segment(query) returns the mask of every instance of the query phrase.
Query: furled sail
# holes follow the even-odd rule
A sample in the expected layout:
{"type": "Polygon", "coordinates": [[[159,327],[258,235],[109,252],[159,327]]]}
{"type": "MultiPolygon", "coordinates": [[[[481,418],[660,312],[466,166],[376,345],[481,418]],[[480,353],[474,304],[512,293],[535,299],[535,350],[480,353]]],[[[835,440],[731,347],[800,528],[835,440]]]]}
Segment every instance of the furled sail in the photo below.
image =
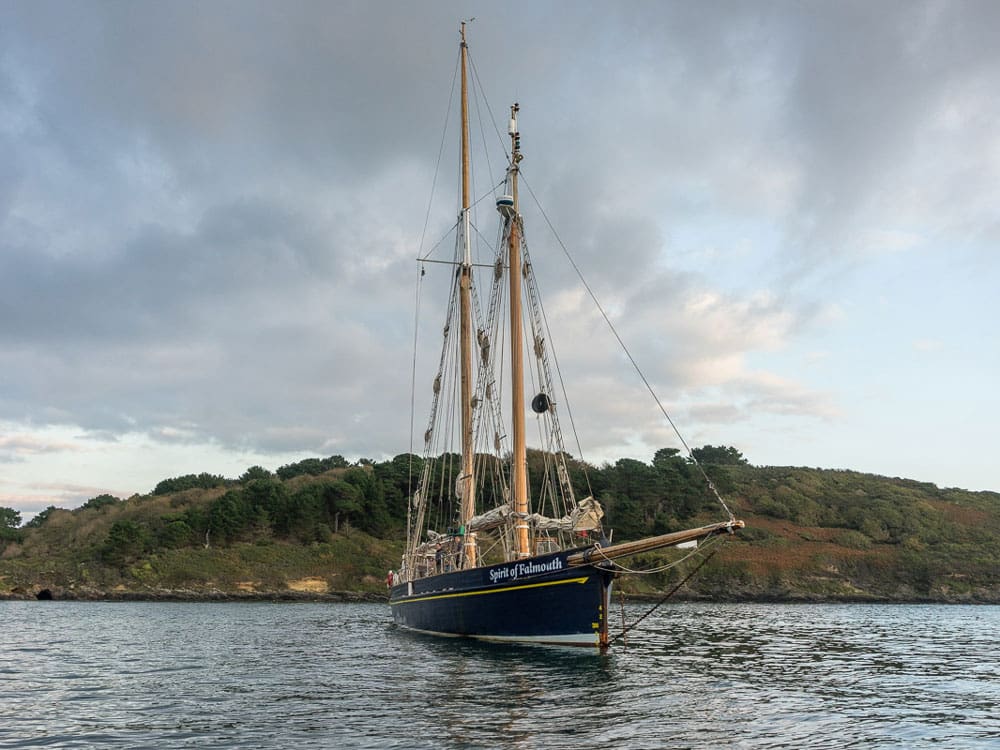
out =
{"type": "MultiPolygon", "coordinates": [[[[561,531],[570,532],[599,530],[604,513],[600,503],[589,495],[579,502],[570,513],[558,519],[547,517],[537,513],[530,514],[527,518],[529,525],[539,531],[561,531]]],[[[485,531],[497,528],[507,523],[514,514],[509,504],[503,504],[484,513],[473,517],[469,522],[469,530],[474,531],[485,531]]]]}

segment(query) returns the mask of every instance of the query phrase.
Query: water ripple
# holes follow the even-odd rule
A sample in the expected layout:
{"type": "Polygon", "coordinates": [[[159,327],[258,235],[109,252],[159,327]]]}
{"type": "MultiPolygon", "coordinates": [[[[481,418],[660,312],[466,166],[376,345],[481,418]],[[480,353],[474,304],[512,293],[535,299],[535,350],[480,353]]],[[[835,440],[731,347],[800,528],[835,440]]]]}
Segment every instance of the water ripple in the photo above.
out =
{"type": "MultiPolygon", "coordinates": [[[[1000,700],[1000,607],[676,604],[656,611],[625,647],[603,656],[584,650],[485,644],[415,635],[395,628],[384,605],[0,602],[0,747],[107,748],[267,747],[324,748],[602,748],[610,745],[632,748],[830,748],[915,747],[984,748],[1000,746],[995,714],[1000,700]]],[[[639,607],[626,609],[628,620],[643,612],[639,607]]]]}

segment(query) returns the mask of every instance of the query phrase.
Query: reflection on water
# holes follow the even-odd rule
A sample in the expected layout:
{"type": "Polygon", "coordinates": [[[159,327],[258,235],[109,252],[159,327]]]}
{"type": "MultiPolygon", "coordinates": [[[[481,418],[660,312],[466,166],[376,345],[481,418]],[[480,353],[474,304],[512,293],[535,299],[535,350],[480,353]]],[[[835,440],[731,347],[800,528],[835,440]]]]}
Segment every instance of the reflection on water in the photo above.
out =
{"type": "Polygon", "coordinates": [[[425,685],[427,691],[423,696],[406,695],[402,699],[413,706],[426,704],[431,722],[443,729],[441,740],[447,746],[470,747],[495,747],[499,737],[510,747],[572,747],[601,727],[595,715],[580,711],[579,697],[582,690],[589,692],[600,686],[610,690],[617,679],[612,657],[590,649],[507,644],[457,639],[448,639],[396,630],[390,635],[397,643],[409,643],[414,650],[400,649],[413,657],[412,665],[419,670],[430,668],[432,677],[425,685]]]}
{"type": "MultiPolygon", "coordinates": [[[[995,707],[1000,704],[1000,607],[672,604],[655,611],[629,639],[629,646],[604,655],[588,650],[486,643],[413,634],[396,628],[383,605],[0,602],[0,747],[107,747],[594,748],[611,746],[633,748],[1000,747],[995,707]]],[[[645,610],[637,606],[625,612],[631,621],[645,610]]]]}

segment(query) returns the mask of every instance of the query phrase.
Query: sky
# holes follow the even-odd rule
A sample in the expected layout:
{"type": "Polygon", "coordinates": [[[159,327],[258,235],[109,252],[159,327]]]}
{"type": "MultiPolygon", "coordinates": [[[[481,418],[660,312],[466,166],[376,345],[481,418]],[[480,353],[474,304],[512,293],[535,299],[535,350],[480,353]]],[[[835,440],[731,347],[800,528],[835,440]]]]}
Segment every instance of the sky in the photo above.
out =
{"type": "MultiPolygon", "coordinates": [[[[628,456],[649,461],[657,448],[680,445],[564,261],[564,244],[689,445],[734,445],[754,464],[851,469],[976,490],[1000,490],[995,433],[1000,417],[997,291],[1000,287],[1000,4],[992,2],[447,2],[11,2],[0,3],[0,503],[29,516],[50,505],[71,508],[104,491],[122,497],[148,492],[163,478],[204,471],[236,478],[252,464],[271,468],[312,456],[385,459],[422,444],[409,427],[414,345],[432,341],[429,321],[414,336],[416,258],[445,236],[455,220],[457,144],[451,101],[461,19],[466,18],[477,89],[472,132],[496,152],[476,173],[477,197],[503,175],[499,140],[511,101],[520,102],[524,182],[538,201],[522,199],[526,231],[585,460],[596,463],[628,456]]],[[[431,377],[417,356],[415,432],[422,433],[431,377]]],[[[491,208],[473,219],[491,237],[491,208]]],[[[422,299],[420,321],[438,320],[422,299]]]]}

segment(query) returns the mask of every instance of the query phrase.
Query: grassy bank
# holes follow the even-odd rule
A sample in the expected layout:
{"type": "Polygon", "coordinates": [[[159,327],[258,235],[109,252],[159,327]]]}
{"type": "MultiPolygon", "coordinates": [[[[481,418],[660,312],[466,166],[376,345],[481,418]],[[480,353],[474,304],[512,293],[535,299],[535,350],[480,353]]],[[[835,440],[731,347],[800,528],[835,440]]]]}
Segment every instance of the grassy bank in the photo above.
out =
{"type": "MultiPolygon", "coordinates": [[[[74,510],[52,509],[25,527],[7,530],[0,542],[0,597],[31,598],[45,588],[62,599],[133,598],[162,599],[330,599],[383,597],[386,571],[400,564],[405,477],[397,460],[363,467],[329,466],[319,461],[315,474],[286,471],[283,477],[261,471],[238,482],[202,475],[166,481],[152,493],[123,500],[101,496],[74,510]]],[[[707,471],[748,528],[721,545],[716,555],[677,593],[678,598],[780,601],[1000,602],[1000,494],[939,488],[929,484],[853,472],[738,464],[709,466],[707,471]]],[[[682,466],[671,459],[650,465],[628,460],[595,471],[592,483],[608,512],[606,521],[618,540],[719,520],[718,508],[689,494],[670,497],[668,488],[682,466]]],[[[681,552],[645,555],[627,562],[629,568],[658,572],[621,578],[619,589],[634,597],[654,598],[671,589],[689,573],[699,558],[678,562],[681,552]]]]}

